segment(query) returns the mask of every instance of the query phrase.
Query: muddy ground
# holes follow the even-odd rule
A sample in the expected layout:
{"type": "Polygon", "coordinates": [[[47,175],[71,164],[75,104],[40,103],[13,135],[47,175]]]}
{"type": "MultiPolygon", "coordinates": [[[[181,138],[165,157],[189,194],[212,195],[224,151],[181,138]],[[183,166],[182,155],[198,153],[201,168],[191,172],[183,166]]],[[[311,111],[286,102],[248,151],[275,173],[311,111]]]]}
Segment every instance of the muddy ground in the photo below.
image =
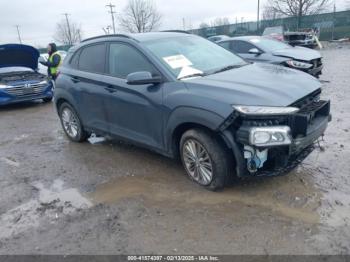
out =
{"type": "Polygon", "coordinates": [[[205,254],[350,254],[350,47],[336,48],[332,47],[322,51],[325,58],[324,83],[324,97],[332,99],[333,120],[326,134],[323,149],[315,151],[298,169],[283,177],[255,179],[238,183],[220,193],[209,192],[195,185],[188,180],[180,164],[151,152],[118,142],[106,142],[98,145],[70,143],[63,133],[52,105],[38,102],[0,108],[0,254],[205,254]]]}

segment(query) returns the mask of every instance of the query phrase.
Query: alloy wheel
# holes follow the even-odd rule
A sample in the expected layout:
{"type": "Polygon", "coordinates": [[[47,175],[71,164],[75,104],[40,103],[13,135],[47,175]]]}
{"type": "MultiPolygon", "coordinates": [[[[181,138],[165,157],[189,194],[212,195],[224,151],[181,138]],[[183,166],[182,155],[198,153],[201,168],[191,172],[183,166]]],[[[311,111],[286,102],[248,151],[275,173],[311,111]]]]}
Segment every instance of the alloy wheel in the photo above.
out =
{"type": "Polygon", "coordinates": [[[68,107],[64,108],[61,115],[63,126],[66,132],[70,137],[75,138],[78,134],[79,126],[78,128],[78,123],[77,119],[75,115],[68,107]]]}
{"type": "Polygon", "coordinates": [[[184,143],[183,148],[183,159],[185,166],[186,170],[193,180],[200,184],[205,186],[211,184],[213,177],[213,167],[212,162],[208,153],[206,149],[197,140],[189,139],[184,143]]]}

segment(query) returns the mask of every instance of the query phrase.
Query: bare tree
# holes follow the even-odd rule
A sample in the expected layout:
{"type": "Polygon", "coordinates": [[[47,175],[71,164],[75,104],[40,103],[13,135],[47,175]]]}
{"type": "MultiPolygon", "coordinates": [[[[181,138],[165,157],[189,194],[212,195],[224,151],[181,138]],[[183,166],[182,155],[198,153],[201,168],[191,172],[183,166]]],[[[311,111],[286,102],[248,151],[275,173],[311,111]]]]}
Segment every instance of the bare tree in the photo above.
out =
{"type": "Polygon", "coordinates": [[[268,0],[266,7],[270,10],[274,11],[277,14],[284,16],[294,16],[298,17],[298,26],[300,26],[302,16],[313,14],[317,14],[327,9],[330,2],[330,0],[268,0]]]}
{"type": "Polygon", "coordinates": [[[286,16],[301,16],[313,14],[317,14],[325,10],[329,7],[330,0],[268,0],[267,6],[268,6],[277,13],[286,16]]]}
{"type": "Polygon", "coordinates": [[[276,11],[272,6],[267,5],[263,8],[262,19],[265,20],[275,20],[283,17],[284,16],[277,12],[276,11]]]}
{"type": "Polygon", "coordinates": [[[56,26],[56,29],[54,37],[55,41],[65,45],[73,45],[81,41],[82,37],[82,32],[81,25],[78,24],[74,22],[69,21],[67,17],[66,19],[62,19],[56,26]]]}
{"type": "Polygon", "coordinates": [[[129,0],[124,12],[119,21],[121,27],[125,30],[129,32],[134,33],[149,32],[157,29],[160,27],[161,23],[162,16],[158,11],[155,4],[150,0],[129,0]]]}

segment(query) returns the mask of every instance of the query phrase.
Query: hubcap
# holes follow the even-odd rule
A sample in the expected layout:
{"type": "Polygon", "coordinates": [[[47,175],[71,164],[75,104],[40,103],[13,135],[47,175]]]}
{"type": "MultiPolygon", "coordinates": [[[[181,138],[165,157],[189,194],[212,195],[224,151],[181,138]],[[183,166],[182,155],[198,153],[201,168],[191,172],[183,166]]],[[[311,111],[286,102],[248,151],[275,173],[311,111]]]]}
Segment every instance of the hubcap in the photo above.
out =
{"type": "Polygon", "coordinates": [[[211,183],[213,176],[213,169],[212,165],[211,160],[208,153],[204,147],[198,142],[190,139],[186,141],[183,147],[183,160],[187,171],[190,176],[197,182],[202,185],[208,185],[211,183]]]}
{"type": "Polygon", "coordinates": [[[62,112],[62,120],[63,126],[65,130],[70,137],[74,138],[77,136],[78,132],[78,124],[77,119],[75,115],[69,108],[65,108],[62,112]]]}

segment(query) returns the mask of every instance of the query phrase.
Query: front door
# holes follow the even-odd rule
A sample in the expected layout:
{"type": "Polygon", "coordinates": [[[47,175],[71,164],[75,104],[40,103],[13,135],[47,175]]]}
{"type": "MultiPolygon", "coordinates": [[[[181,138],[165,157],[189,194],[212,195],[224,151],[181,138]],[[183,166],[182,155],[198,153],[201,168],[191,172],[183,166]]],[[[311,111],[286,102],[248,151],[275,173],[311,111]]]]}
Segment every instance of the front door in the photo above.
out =
{"type": "Polygon", "coordinates": [[[110,93],[109,97],[106,101],[106,106],[108,113],[108,119],[111,133],[122,138],[126,138],[138,143],[145,144],[156,149],[161,149],[163,146],[162,135],[163,121],[162,107],[163,93],[163,84],[151,85],[128,85],[126,82],[127,75],[134,72],[147,71],[155,75],[161,75],[146,57],[134,47],[130,45],[122,43],[111,43],[109,47],[108,66],[108,72],[109,76],[104,76],[104,82],[110,93]]]}

